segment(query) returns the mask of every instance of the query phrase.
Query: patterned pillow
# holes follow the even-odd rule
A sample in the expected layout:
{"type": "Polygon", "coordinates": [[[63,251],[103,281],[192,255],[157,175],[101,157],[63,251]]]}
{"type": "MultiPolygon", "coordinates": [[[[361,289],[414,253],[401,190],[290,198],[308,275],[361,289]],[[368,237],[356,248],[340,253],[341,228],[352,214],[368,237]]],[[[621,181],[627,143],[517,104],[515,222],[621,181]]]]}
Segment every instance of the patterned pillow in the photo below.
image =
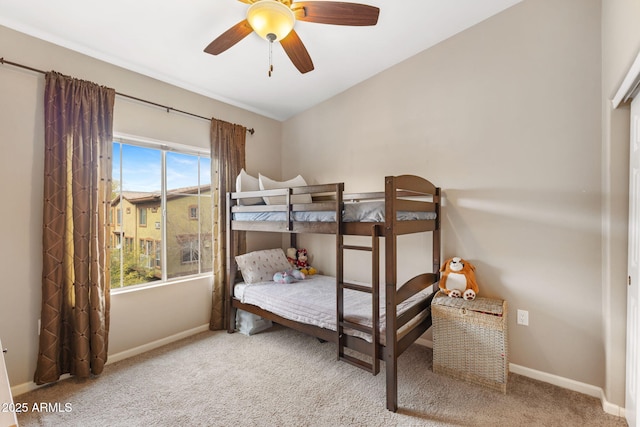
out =
{"type": "Polygon", "coordinates": [[[273,275],[277,272],[292,269],[283,250],[280,248],[266,250],[256,251],[235,257],[238,266],[242,274],[245,283],[250,284],[265,281],[273,281],[273,275]]]}
{"type": "MultiPolygon", "coordinates": [[[[293,187],[306,186],[307,184],[303,177],[299,175],[287,181],[275,181],[259,173],[259,185],[261,190],[266,190],[279,189],[293,187]]],[[[264,197],[264,200],[267,205],[281,205],[286,203],[286,196],[271,196],[269,197],[264,197]]],[[[291,201],[294,203],[312,203],[312,199],[311,194],[302,194],[300,195],[292,196],[291,201]]]]}

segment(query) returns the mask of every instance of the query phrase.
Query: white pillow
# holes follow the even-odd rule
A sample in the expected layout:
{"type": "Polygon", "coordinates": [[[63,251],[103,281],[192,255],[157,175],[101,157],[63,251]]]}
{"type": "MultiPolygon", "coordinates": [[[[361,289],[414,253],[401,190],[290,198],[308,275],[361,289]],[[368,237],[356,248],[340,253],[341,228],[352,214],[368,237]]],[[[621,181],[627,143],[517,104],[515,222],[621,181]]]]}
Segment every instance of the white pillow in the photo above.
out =
{"type": "MultiPolygon", "coordinates": [[[[300,175],[287,181],[275,181],[259,173],[259,186],[261,190],[266,190],[279,189],[293,187],[306,186],[307,184],[303,177],[300,175]]],[[[286,196],[272,196],[270,197],[264,197],[264,200],[267,205],[281,205],[286,203],[286,196]]],[[[300,195],[292,196],[291,201],[294,203],[312,203],[312,198],[310,194],[302,194],[300,195]]]]}
{"type": "Polygon", "coordinates": [[[265,281],[272,281],[273,277],[276,272],[291,270],[291,265],[287,259],[283,250],[281,248],[257,251],[234,257],[241,272],[245,283],[250,284],[265,281]]]}
{"type": "MultiPolygon", "coordinates": [[[[258,191],[260,190],[259,179],[255,177],[248,174],[243,168],[239,174],[236,179],[236,192],[258,191]]],[[[248,205],[263,204],[263,198],[245,198],[243,199],[238,199],[238,205],[248,205]]]]}

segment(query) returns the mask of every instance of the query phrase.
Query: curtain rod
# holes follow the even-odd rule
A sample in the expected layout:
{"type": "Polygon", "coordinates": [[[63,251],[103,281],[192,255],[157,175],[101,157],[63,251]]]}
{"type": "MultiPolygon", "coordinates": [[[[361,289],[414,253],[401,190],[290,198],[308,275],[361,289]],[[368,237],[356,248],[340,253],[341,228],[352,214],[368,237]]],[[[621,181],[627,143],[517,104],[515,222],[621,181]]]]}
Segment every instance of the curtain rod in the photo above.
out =
{"type": "MultiPolygon", "coordinates": [[[[180,113],[205,120],[210,121],[212,119],[200,115],[177,109],[154,102],[146,100],[136,97],[122,93],[116,92],[116,95],[133,100],[151,105],[164,109],[168,112],[174,111],[180,113]]],[[[10,65],[42,74],[46,74],[46,72],[32,67],[17,63],[9,61],[4,59],[4,57],[0,57],[0,64],[6,64],[10,65]]],[[[247,132],[253,135],[255,132],[255,128],[247,128],[247,132]]]]}

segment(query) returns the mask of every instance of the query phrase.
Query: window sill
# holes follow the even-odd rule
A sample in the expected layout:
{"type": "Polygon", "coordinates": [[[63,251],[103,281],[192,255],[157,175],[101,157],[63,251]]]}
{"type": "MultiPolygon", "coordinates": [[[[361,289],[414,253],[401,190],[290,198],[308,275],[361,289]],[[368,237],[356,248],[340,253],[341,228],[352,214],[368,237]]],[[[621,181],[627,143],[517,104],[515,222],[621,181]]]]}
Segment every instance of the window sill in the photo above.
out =
{"type": "Polygon", "coordinates": [[[110,288],[111,295],[115,295],[128,293],[142,291],[149,289],[182,284],[195,281],[200,280],[204,278],[213,278],[213,273],[204,273],[202,274],[193,276],[185,277],[180,277],[173,279],[165,281],[160,281],[141,284],[137,285],[133,285],[121,288],[110,288]]]}

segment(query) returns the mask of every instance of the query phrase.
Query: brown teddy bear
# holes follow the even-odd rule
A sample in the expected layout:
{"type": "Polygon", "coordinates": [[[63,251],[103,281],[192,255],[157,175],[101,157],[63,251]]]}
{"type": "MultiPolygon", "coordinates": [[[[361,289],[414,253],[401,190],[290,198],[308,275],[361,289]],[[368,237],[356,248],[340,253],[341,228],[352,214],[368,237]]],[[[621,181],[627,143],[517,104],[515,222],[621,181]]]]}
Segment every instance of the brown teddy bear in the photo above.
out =
{"type": "Polygon", "coordinates": [[[439,285],[439,289],[450,297],[464,298],[466,300],[474,300],[479,290],[475,275],[475,267],[469,262],[459,257],[454,257],[447,260],[440,269],[442,273],[439,285]]]}

